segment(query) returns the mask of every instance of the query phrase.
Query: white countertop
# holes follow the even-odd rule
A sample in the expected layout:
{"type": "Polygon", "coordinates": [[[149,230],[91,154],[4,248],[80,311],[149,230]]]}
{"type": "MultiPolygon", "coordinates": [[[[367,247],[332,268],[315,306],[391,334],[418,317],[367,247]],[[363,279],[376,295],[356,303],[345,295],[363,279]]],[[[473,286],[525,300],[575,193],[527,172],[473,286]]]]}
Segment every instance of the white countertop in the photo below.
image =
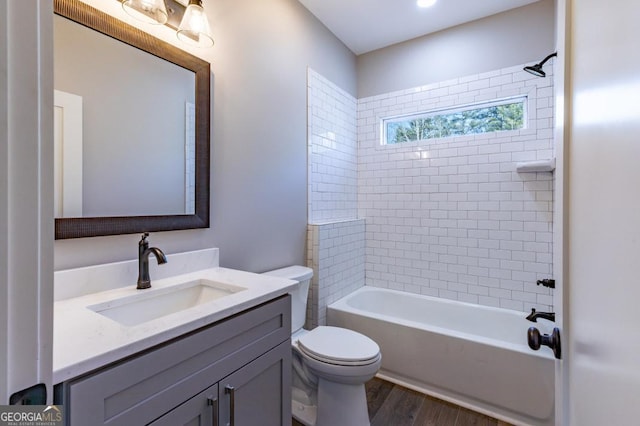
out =
{"type": "Polygon", "coordinates": [[[60,383],[166,341],[220,320],[290,292],[298,283],[287,279],[217,267],[211,268],[152,281],[152,288],[148,290],[137,290],[134,283],[128,286],[56,301],[54,308],[53,383],[60,383]],[[242,287],[247,289],[219,299],[133,326],[125,326],[89,309],[88,306],[171,286],[177,283],[200,279],[205,279],[242,287]]]}

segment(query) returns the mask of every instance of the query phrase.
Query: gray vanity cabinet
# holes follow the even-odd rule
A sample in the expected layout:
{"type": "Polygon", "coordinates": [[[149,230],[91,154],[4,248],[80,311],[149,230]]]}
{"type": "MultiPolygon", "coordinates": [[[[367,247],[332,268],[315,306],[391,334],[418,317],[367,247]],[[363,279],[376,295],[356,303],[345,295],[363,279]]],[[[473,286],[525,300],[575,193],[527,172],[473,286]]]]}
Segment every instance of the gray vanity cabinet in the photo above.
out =
{"type": "Polygon", "coordinates": [[[222,380],[161,417],[148,426],[216,426],[220,425],[275,426],[289,425],[291,421],[290,407],[291,395],[290,363],[291,345],[285,342],[222,380]]]}
{"type": "Polygon", "coordinates": [[[219,425],[218,418],[218,385],[216,384],[195,396],[186,402],[175,408],[150,424],[149,426],[210,426],[219,425]]]}
{"type": "Polygon", "coordinates": [[[68,425],[75,426],[195,425],[222,426],[291,425],[290,388],[291,379],[290,312],[290,296],[286,295],[158,346],[85,376],[63,383],[60,390],[68,425]]]}
{"type": "Polygon", "coordinates": [[[274,426],[291,425],[291,346],[289,342],[285,342],[261,357],[225,378],[219,384],[219,402],[220,424],[233,426],[247,425],[274,426]]]}

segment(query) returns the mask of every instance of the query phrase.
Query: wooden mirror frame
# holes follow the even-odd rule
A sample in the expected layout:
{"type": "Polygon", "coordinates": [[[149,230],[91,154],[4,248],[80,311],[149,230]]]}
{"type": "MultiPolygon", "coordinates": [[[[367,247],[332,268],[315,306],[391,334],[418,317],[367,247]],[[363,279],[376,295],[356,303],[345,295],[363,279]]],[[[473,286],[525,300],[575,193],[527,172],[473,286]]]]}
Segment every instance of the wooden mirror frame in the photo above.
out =
{"type": "Polygon", "coordinates": [[[64,239],[138,233],[142,232],[163,231],[205,228],[209,228],[210,172],[210,64],[170,44],[156,38],[84,3],[77,0],[54,0],[54,13],[59,15],[158,57],[195,73],[195,152],[195,214],[173,215],[98,217],[68,218],[55,218],[55,239],[64,239]]]}

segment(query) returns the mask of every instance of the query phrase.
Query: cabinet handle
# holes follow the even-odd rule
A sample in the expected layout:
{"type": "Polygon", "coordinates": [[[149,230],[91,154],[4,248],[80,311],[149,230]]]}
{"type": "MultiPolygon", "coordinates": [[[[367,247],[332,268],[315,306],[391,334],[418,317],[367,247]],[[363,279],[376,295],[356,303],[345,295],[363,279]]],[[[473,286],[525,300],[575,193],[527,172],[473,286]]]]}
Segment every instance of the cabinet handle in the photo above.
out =
{"type": "Polygon", "coordinates": [[[229,426],[234,426],[235,424],[235,389],[234,387],[230,385],[226,385],[225,388],[225,394],[229,394],[230,398],[230,421],[229,426]]]}
{"type": "Polygon", "coordinates": [[[218,417],[218,400],[219,399],[211,397],[207,398],[207,406],[211,406],[212,416],[212,426],[219,426],[218,417]]]}

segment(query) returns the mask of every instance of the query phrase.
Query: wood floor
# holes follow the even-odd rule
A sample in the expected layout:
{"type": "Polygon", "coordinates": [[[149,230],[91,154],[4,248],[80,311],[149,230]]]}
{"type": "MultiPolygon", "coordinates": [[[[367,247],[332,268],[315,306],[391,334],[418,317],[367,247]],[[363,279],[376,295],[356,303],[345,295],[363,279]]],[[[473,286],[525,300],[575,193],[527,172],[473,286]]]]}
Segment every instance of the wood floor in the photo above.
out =
{"type": "MultiPolygon", "coordinates": [[[[509,424],[435,398],[430,397],[377,378],[366,383],[368,409],[371,426],[510,426],[509,424]]],[[[293,419],[292,426],[303,426],[293,419]]],[[[350,426],[348,425],[334,425],[338,426],[350,426]]]]}

